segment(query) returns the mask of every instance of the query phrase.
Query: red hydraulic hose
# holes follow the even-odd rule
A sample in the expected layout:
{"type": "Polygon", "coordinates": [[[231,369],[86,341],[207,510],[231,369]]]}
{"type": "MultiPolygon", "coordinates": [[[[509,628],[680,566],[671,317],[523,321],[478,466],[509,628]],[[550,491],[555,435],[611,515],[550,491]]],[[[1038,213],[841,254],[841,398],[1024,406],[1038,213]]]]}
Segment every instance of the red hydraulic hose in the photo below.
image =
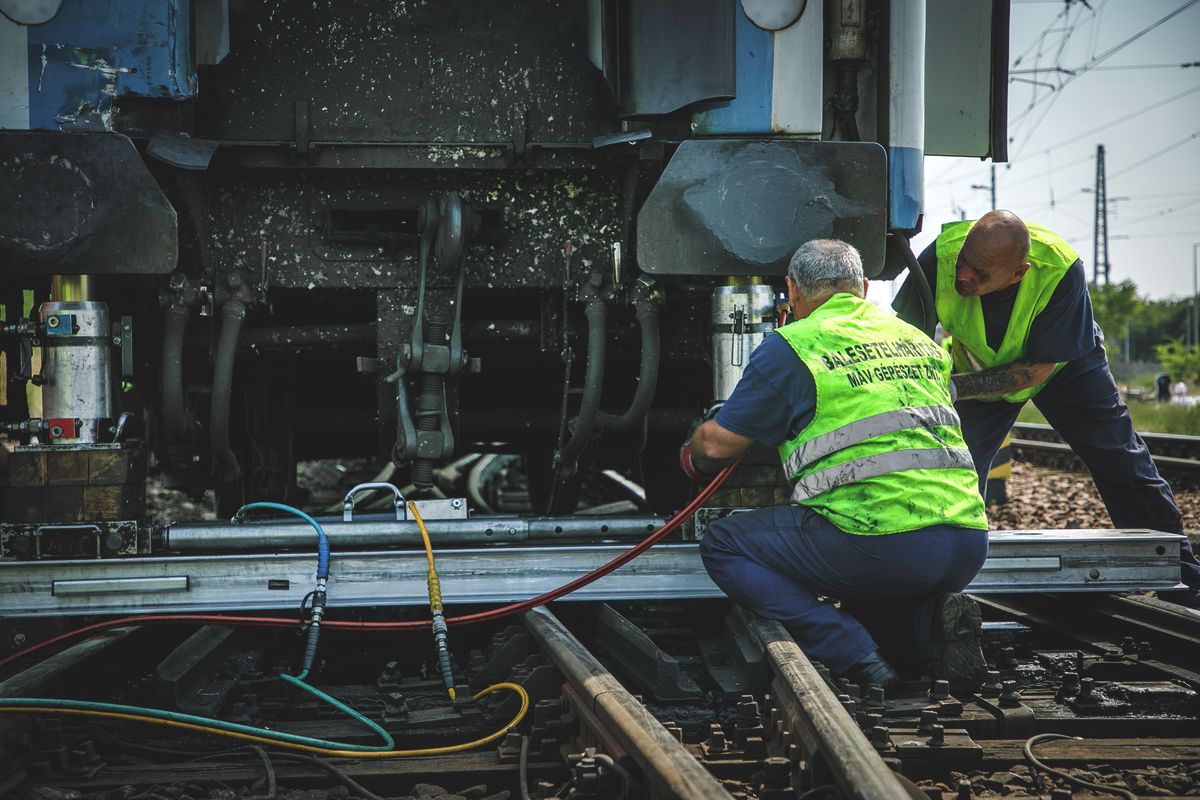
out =
{"type": "MultiPolygon", "coordinates": [[[[600,567],[564,585],[536,597],[481,612],[446,618],[449,625],[477,623],[513,615],[556,600],[605,576],[629,562],[672,533],[699,509],[725,481],[740,462],[740,458],[717,474],[686,507],[641,542],[600,567]]],[[[213,614],[160,614],[154,615],[130,616],[99,622],[62,633],[0,659],[0,670],[18,660],[70,639],[99,631],[134,625],[191,623],[254,627],[291,627],[297,625],[297,619],[272,617],[247,617],[213,614]]],[[[362,630],[380,632],[430,628],[431,620],[396,621],[390,622],[342,621],[326,619],[321,622],[324,628],[346,630],[362,630]]]]}

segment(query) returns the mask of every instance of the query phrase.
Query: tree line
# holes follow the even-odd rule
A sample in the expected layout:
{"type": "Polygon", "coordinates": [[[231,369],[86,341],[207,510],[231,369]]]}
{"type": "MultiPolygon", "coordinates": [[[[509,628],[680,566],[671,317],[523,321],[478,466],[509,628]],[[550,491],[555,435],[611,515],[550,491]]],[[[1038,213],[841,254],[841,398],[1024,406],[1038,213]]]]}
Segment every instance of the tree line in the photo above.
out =
{"type": "Polygon", "coordinates": [[[1090,287],[1094,316],[1104,333],[1110,361],[1158,361],[1172,377],[1195,382],[1200,380],[1200,347],[1187,345],[1193,298],[1154,300],[1139,295],[1135,282],[1126,280],[1118,283],[1090,287]]]}

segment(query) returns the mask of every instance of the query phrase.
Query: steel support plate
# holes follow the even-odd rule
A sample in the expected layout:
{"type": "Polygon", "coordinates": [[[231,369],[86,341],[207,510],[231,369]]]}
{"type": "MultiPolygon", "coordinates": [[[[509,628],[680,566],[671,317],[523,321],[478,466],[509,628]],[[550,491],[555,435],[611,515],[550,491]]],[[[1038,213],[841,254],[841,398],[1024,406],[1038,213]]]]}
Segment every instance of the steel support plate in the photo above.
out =
{"type": "MultiPolygon", "coordinates": [[[[0,617],[283,609],[293,611],[314,583],[316,556],[304,553],[155,557],[61,561],[0,562],[0,617]]],[[[968,590],[974,593],[1053,591],[1118,591],[1168,589],[1179,585],[1180,536],[1141,530],[1127,531],[1054,531],[992,532],[989,559],[968,590]]],[[[511,602],[542,594],[601,566],[628,549],[620,544],[580,544],[548,547],[524,545],[442,549],[436,556],[443,594],[450,604],[511,602]]],[[[427,599],[425,555],[420,549],[334,553],[328,599],[332,607],[426,605],[427,599]]],[[[723,596],[704,570],[697,544],[658,545],[620,569],[568,596],[574,600],[685,599],[723,596]]]]}
{"type": "Polygon", "coordinates": [[[178,255],[176,214],[130,139],[122,135],[101,133],[64,135],[59,133],[0,131],[0,243],[0,274],[94,274],[167,274],[175,268],[178,255]]]}
{"type": "Polygon", "coordinates": [[[638,214],[638,265],[651,274],[782,276],[796,247],[814,238],[839,238],[859,248],[866,276],[874,278],[883,267],[886,226],[886,152],[876,143],[819,142],[798,140],[708,139],[682,142],[638,214]]]}

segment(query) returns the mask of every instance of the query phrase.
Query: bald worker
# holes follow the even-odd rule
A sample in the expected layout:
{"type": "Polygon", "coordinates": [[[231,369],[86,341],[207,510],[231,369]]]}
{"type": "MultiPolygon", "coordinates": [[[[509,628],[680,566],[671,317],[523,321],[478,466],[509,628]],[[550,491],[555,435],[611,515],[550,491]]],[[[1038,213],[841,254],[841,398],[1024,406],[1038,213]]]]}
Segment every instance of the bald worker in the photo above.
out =
{"type": "MultiPolygon", "coordinates": [[[[982,494],[992,461],[1026,401],[1030,399],[1088,467],[1114,526],[1183,533],[1182,521],[1172,491],[1159,474],[1134,426],[1109,369],[1101,332],[1095,324],[1082,261],[1064,239],[1038,224],[1026,223],[1011,211],[995,210],[974,221],[950,222],[917,260],[933,294],[939,322],[953,340],[955,406],[980,479],[982,494]]],[[[1182,557],[1182,577],[1189,590],[1162,595],[1166,599],[1200,609],[1200,566],[1185,539],[1182,557]]],[[[895,302],[902,318],[917,316],[909,311],[921,307],[917,289],[909,278],[895,302]]]]}

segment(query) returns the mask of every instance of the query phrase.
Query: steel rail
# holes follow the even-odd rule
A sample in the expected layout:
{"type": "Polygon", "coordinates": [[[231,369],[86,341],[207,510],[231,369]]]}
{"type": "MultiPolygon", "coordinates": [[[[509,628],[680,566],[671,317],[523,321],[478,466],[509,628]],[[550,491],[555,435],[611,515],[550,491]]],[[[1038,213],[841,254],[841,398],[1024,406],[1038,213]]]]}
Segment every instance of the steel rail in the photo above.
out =
{"type": "Polygon", "coordinates": [[[910,793],[869,741],[809,659],[781,624],[748,614],[739,609],[752,633],[764,649],[775,677],[772,684],[772,695],[790,723],[795,737],[809,763],[819,762],[833,777],[841,796],[863,800],[898,800],[910,798],[910,793]]]}
{"type": "Polygon", "coordinates": [[[70,646],[65,649],[14,674],[0,682],[0,697],[18,697],[43,692],[46,686],[59,678],[69,670],[78,666],[81,662],[106,651],[121,643],[137,630],[136,625],[104,631],[70,646]]]}
{"type": "MultiPolygon", "coordinates": [[[[1182,473],[1200,473],[1200,437],[1194,436],[1138,432],[1151,454],[1152,460],[1159,469],[1182,473]]],[[[1081,465],[1083,463],[1052,426],[1032,423],[1017,423],[1012,430],[1014,437],[1011,443],[1012,447],[1032,453],[1041,453],[1072,458],[1081,465]]]]}
{"type": "Polygon", "coordinates": [[[980,605],[1030,626],[1054,631],[1065,639],[1101,655],[1107,652],[1122,652],[1123,638],[1129,635],[1153,644],[1153,652],[1167,652],[1172,664],[1151,657],[1137,659],[1142,666],[1159,671],[1167,679],[1181,678],[1200,684],[1200,672],[1192,667],[1200,653],[1200,644],[1192,612],[1157,600],[1104,596],[1081,603],[1064,596],[1039,595],[975,596],[980,605]]]}
{"type": "Polygon", "coordinates": [[[647,797],[677,800],[706,800],[731,797],[718,780],[618,681],[550,611],[544,608],[535,608],[525,613],[524,623],[545,654],[556,666],[576,693],[639,767],[650,791],[647,797]]]}
{"type": "MultiPolygon", "coordinates": [[[[1139,431],[1138,434],[1147,444],[1152,449],[1178,448],[1180,450],[1191,450],[1196,453],[1196,457],[1200,457],[1200,436],[1139,431]]],[[[1050,436],[1056,441],[1062,441],[1061,437],[1051,425],[1036,423],[1016,423],[1013,427],[1013,432],[1035,438],[1050,436]]]]}
{"type": "MultiPolygon", "coordinates": [[[[1013,439],[1009,442],[1011,447],[1029,452],[1049,454],[1072,459],[1082,467],[1082,461],[1066,443],[1023,439],[1013,439]]],[[[1200,472],[1200,460],[1160,455],[1151,453],[1151,460],[1161,471],[1200,472]]]]}

